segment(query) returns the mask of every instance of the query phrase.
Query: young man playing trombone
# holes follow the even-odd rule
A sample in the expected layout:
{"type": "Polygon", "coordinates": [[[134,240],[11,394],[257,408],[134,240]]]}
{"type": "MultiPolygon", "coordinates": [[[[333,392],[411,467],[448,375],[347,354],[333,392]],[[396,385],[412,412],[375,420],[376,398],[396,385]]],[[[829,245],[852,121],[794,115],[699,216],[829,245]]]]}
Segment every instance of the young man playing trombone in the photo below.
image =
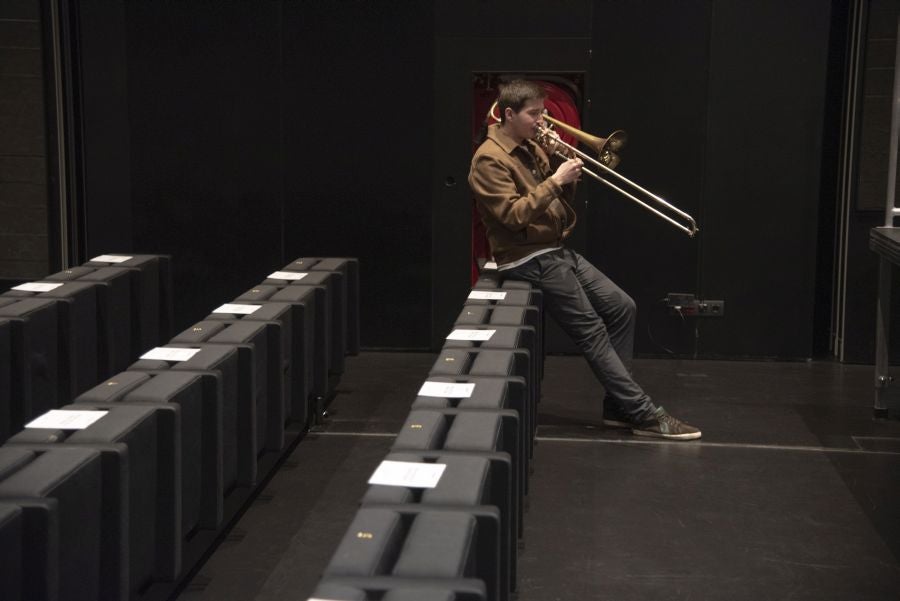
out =
{"type": "Polygon", "coordinates": [[[700,439],[699,430],[671,416],[661,407],[657,407],[631,376],[636,308],[634,301],[613,282],[579,254],[562,244],[575,226],[576,216],[570,204],[583,164],[579,158],[565,159],[555,156],[557,144],[553,133],[548,133],[543,122],[545,90],[534,81],[516,80],[501,86],[498,102],[501,123],[489,126],[486,139],[474,154],[468,180],[475,197],[495,261],[505,278],[527,281],[542,291],[547,309],[582,351],[593,372],[606,390],[603,423],[608,426],[630,428],[634,434],[676,440],[700,439]],[[550,155],[536,142],[536,137],[546,144],[550,155]]]}

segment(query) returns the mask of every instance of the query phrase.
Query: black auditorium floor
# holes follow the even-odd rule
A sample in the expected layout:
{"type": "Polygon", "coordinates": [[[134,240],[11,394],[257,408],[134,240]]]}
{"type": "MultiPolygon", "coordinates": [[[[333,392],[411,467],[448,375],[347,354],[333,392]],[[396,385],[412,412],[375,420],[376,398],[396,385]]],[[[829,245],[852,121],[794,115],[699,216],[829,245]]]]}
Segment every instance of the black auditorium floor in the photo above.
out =
{"type": "MultiPolygon", "coordinates": [[[[637,360],[635,374],[657,403],[705,432],[702,441],[682,443],[643,439],[600,427],[599,389],[582,358],[547,357],[539,430],[519,564],[519,601],[618,600],[730,600],[787,599],[875,601],[900,598],[900,422],[877,422],[871,419],[873,368],[820,362],[802,363],[637,360]]],[[[349,359],[328,421],[322,429],[306,436],[180,596],[178,601],[306,601],[353,515],[371,472],[385,455],[433,361],[431,354],[365,353],[349,359]]]]}

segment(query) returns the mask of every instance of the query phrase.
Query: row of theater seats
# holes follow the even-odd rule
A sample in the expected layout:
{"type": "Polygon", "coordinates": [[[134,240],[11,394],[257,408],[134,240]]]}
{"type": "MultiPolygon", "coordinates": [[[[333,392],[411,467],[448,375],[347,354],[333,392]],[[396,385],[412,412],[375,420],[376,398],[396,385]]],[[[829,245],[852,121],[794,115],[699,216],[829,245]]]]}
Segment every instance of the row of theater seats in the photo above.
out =
{"type": "Polygon", "coordinates": [[[64,418],[91,423],[27,427],[0,446],[0,551],[6,560],[0,570],[0,596],[5,600],[152,600],[169,598],[213,545],[281,459],[319,417],[343,370],[345,355],[359,352],[358,265],[354,259],[304,258],[295,261],[169,340],[164,346],[149,349],[124,369],[71,399],[64,418]]]}
{"type": "Polygon", "coordinates": [[[437,601],[506,601],[516,589],[518,543],[523,534],[523,498],[527,494],[544,357],[542,295],[523,282],[503,282],[495,271],[484,273],[473,288],[386,458],[371,480],[355,516],[327,566],[313,597],[328,600],[437,601]],[[399,468],[399,478],[381,479],[382,469],[399,468]],[[427,483],[410,482],[414,476],[435,478],[427,483]],[[429,472],[443,469],[439,476],[429,472]]]}
{"type": "Polygon", "coordinates": [[[0,294],[0,444],[33,418],[66,403],[103,379],[122,370],[141,353],[171,336],[173,307],[170,257],[163,255],[101,255],[86,263],[19,286],[0,294]]]}

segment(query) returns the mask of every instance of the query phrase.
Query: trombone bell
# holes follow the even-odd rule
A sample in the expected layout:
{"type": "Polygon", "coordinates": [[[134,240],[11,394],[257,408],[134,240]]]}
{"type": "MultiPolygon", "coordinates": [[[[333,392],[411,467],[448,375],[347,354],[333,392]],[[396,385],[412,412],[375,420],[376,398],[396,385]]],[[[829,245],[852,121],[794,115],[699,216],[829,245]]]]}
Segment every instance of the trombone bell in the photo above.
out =
{"type": "Polygon", "coordinates": [[[577,139],[581,143],[589,147],[594,153],[599,161],[613,170],[620,163],[621,158],[618,154],[627,142],[627,134],[622,130],[616,130],[605,138],[592,135],[569,125],[545,113],[542,118],[577,139]]]}

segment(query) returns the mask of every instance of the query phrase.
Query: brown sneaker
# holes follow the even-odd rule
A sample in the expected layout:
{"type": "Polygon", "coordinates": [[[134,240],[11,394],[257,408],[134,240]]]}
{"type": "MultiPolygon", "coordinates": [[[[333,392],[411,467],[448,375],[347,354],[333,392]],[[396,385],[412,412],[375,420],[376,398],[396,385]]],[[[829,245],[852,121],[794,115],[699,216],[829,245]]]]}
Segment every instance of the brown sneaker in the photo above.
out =
{"type": "Polygon", "coordinates": [[[659,407],[653,417],[632,428],[633,434],[637,435],[675,440],[690,440],[699,439],[702,434],[700,430],[681,421],[668,414],[662,407],[659,407]]]}

